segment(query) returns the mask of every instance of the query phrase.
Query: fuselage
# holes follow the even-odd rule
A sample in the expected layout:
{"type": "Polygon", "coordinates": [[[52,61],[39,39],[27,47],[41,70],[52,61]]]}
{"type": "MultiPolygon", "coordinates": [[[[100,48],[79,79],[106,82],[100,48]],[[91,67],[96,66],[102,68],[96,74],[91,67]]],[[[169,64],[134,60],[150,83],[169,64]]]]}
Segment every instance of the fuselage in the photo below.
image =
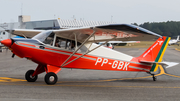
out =
{"type": "Polygon", "coordinates": [[[178,42],[178,40],[172,39],[174,40],[170,40],[168,44],[170,45],[175,44],[179,43],[178,42]]]}
{"type": "MultiPolygon", "coordinates": [[[[63,66],[63,68],[68,68],[87,69],[105,70],[124,71],[149,71],[151,67],[150,65],[138,63],[138,60],[137,60],[133,57],[116,51],[111,49],[106,48],[101,46],[93,51],[76,60],[72,62],[71,63],[72,60],[84,54],[86,52],[78,52],[73,55],[65,64],[69,62],[71,62],[68,64],[63,66]]],[[[13,43],[10,48],[14,54],[22,58],[26,58],[29,59],[38,64],[45,65],[52,65],[57,67],[61,67],[61,66],[64,62],[73,52],[74,51],[66,49],[50,46],[51,45],[47,45],[37,40],[33,39],[17,39],[13,38],[12,41],[13,43]]],[[[86,46],[88,50],[90,50],[98,46],[99,45],[94,44],[90,44],[88,43],[84,45],[85,48],[86,46]]]]}

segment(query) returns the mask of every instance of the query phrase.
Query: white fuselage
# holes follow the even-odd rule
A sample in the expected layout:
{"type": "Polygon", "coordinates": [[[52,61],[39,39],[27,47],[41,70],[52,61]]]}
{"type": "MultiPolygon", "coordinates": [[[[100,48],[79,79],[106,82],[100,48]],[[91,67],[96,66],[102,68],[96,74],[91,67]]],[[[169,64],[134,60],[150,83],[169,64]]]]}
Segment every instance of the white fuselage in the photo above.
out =
{"type": "Polygon", "coordinates": [[[177,44],[179,40],[179,36],[178,35],[177,39],[171,39],[168,44],[170,45],[175,44],[177,44]]]}
{"type": "MultiPolygon", "coordinates": [[[[126,61],[131,61],[133,57],[129,55],[125,54],[115,50],[113,50],[109,48],[103,47],[105,46],[101,46],[98,48],[87,54],[101,57],[112,59],[114,59],[126,61]]],[[[91,46],[90,42],[89,44],[85,44],[86,47],[90,49],[89,50],[92,50],[94,48],[100,46],[98,45],[94,43],[93,42],[91,46]],[[89,47],[90,45],[90,48],[89,47]]]]}

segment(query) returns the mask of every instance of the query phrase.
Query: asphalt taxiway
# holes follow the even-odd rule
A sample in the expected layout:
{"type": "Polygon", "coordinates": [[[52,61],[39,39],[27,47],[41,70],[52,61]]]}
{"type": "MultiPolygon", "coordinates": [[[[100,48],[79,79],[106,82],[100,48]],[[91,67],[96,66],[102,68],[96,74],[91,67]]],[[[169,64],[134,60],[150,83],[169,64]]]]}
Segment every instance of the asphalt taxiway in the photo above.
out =
{"type": "MultiPolygon", "coordinates": [[[[171,100],[175,101],[179,101],[180,97],[180,64],[176,66],[166,69],[160,66],[159,69],[156,73],[157,81],[153,81],[151,76],[146,73],[129,72],[107,71],[90,70],[72,69],[62,69],[58,74],[58,80],[57,84],[53,85],[49,85],[45,84],[44,79],[44,73],[39,75],[37,82],[27,82],[24,77],[27,70],[36,68],[37,64],[34,63],[28,60],[19,58],[15,56],[15,58],[11,58],[11,53],[9,50],[6,54],[5,50],[3,53],[0,53],[0,101],[12,101],[37,100],[50,101],[48,100],[55,101],[67,101],[71,100],[76,101],[106,101],[115,100],[120,101],[118,100],[133,101],[145,101],[160,100],[167,101],[171,100]]],[[[164,56],[164,61],[180,62],[180,51],[175,50],[173,47],[168,47],[164,56]]],[[[133,56],[138,56],[146,50],[143,48],[117,48],[116,50],[129,54],[133,56]]]]}

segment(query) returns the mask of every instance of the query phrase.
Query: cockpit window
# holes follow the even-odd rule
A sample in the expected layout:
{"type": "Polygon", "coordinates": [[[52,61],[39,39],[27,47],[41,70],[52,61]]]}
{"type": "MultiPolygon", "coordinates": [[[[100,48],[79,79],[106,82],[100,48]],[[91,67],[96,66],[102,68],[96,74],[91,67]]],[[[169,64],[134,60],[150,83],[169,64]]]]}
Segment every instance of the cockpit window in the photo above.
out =
{"type": "MultiPolygon", "coordinates": [[[[59,48],[62,49],[73,51],[74,51],[82,44],[80,43],[78,41],[76,46],[76,42],[74,40],[70,40],[58,37],[56,37],[56,40],[54,46],[59,48]]],[[[87,51],[87,48],[84,46],[83,46],[76,52],[80,52],[83,53],[87,51]]]]}
{"type": "MultiPolygon", "coordinates": [[[[45,44],[48,44],[54,47],[56,47],[62,49],[68,50],[70,51],[74,51],[82,44],[78,42],[77,41],[77,45],[76,42],[73,40],[65,39],[58,36],[53,33],[53,31],[44,31],[40,33],[32,38],[32,39],[36,39],[40,41],[45,44]]],[[[87,51],[87,48],[84,46],[83,46],[76,52],[80,52],[83,53],[87,51]]]]}
{"type": "Polygon", "coordinates": [[[54,33],[51,33],[43,42],[43,43],[53,45],[54,33]]]}
{"type": "Polygon", "coordinates": [[[106,46],[109,47],[110,45],[110,43],[106,43],[106,46]]]}
{"type": "Polygon", "coordinates": [[[53,44],[54,34],[52,31],[44,31],[40,33],[33,37],[32,39],[36,39],[46,44],[48,44],[52,45],[53,44]]]}

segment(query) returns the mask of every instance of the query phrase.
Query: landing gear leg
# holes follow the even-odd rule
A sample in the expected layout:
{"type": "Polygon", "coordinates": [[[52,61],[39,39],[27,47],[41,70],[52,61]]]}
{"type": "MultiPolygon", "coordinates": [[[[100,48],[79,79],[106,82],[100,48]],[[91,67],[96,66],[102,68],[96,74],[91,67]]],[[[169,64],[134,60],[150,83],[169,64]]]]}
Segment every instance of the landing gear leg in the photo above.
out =
{"type": "Polygon", "coordinates": [[[152,75],[153,81],[156,81],[157,79],[158,78],[154,76],[156,75],[151,73],[152,72],[146,72],[151,75],[152,75]]]}
{"type": "Polygon", "coordinates": [[[3,52],[2,47],[0,47],[0,52],[3,52]]]}

